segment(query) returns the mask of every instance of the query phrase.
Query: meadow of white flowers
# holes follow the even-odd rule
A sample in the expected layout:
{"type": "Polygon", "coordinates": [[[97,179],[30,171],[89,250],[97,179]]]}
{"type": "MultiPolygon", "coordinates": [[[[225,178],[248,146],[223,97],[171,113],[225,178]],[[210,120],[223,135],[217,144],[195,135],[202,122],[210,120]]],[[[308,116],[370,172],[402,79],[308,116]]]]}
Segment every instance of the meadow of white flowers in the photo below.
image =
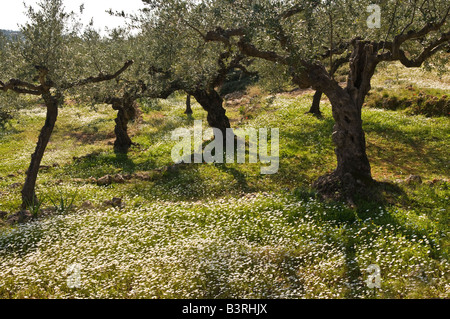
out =
{"type": "Polygon", "coordinates": [[[389,213],[381,210],[375,219],[360,220],[352,223],[327,221],[327,211],[342,212],[346,209],[339,206],[332,206],[313,200],[298,200],[289,196],[276,196],[265,194],[255,194],[236,199],[223,199],[206,201],[173,203],[160,201],[141,207],[129,197],[127,209],[114,208],[92,211],[79,210],[74,213],[59,215],[19,227],[0,235],[0,296],[30,298],[42,297],[61,298],[333,298],[401,295],[412,298],[416,292],[426,290],[431,297],[448,297],[450,290],[448,279],[450,267],[446,260],[437,261],[429,257],[431,242],[427,238],[416,235],[410,241],[400,230],[401,226],[377,226],[377,220],[389,213]],[[365,270],[370,264],[378,264],[382,270],[382,289],[375,291],[367,288],[364,282],[367,277],[365,270]],[[76,263],[80,268],[80,288],[68,288],[68,268],[76,263]]]}

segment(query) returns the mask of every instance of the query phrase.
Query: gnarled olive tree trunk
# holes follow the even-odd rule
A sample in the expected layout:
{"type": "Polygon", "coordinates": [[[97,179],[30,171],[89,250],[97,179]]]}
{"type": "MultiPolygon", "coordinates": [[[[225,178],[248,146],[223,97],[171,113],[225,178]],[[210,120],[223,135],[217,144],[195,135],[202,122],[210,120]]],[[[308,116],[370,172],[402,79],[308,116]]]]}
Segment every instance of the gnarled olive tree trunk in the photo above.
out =
{"type": "Polygon", "coordinates": [[[191,95],[189,94],[187,94],[186,103],[186,109],[185,114],[190,115],[194,114],[193,113],[193,111],[191,105],[191,95]]]}
{"type": "Polygon", "coordinates": [[[350,72],[347,87],[342,89],[336,81],[321,81],[327,84],[320,87],[330,100],[335,123],[333,134],[333,141],[335,145],[335,151],[337,158],[337,169],[330,175],[321,177],[315,184],[316,188],[325,193],[332,190],[336,183],[340,183],[339,189],[344,191],[344,195],[351,198],[358,186],[362,186],[373,181],[371,172],[371,168],[366,150],[366,144],[365,133],[363,129],[362,113],[362,109],[364,101],[371,88],[370,83],[375,71],[378,61],[374,52],[376,52],[369,42],[357,41],[353,44],[354,48],[350,63],[350,72]]]}
{"type": "Polygon", "coordinates": [[[53,95],[49,92],[42,95],[47,109],[45,125],[41,130],[36,148],[31,158],[31,162],[26,174],[26,178],[24,186],[22,190],[22,209],[26,209],[38,203],[38,200],[35,193],[35,187],[40,166],[47,146],[55,126],[58,115],[58,109],[63,97],[59,94],[53,95]]]}
{"type": "MultiPolygon", "coordinates": [[[[322,114],[320,108],[321,101],[323,94],[322,90],[317,90],[313,98],[313,102],[312,105],[310,109],[307,113],[313,114],[314,115],[321,118],[322,114]]],[[[350,57],[351,56],[347,55],[345,56],[337,59],[331,63],[331,66],[329,74],[333,78],[335,74],[341,66],[347,63],[348,63],[350,57]]]]}
{"type": "Polygon", "coordinates": [[[197,101],[208,113],[207,118],[208,123],[212,128],[216,128],[222,131],[224,138],[226,135],[226,129],[231,128],[229,119],[226,115],[226,111],[223,106],[223,100],[216,90],[196,90],[190,95],[194,96],[197,101]]]}
{"type": "Polygon", "coordinates": [[[333,141],[335,145],[335,151],[337,158],[337,167],[335,171],[336,175],[343,179],[348,173],[355,179],[371,180],[371,169],[368,158],[366,154],[366,143],[361,116],[361,106],[354,100],[350,96],[344,89],[338,95],[339,99],[332,101],[333,116],[336,122],[333,133],[333,141]]]}
{"type": "Polygon", "coordinates": [[[128,133],[128,124],[132,121],[136,119],[138,115],[137,105],[135,99],[129,96],[125,96],[121,98],[110,98],[107,102],[112,104],[113,109],[119,111],[115,120],[116,125],[115,128],[115,133],[116,139],[114,143],[114,149],[116,153],[124,153],[126,154],[133,144],[133,143],[128,133]]]}
{"type": "Polygon", "coordinates": [[[313,98],[313,102],[311,107],[309,111],[307,113],[313,114],[314,115],[321,118],[322,114],[320,109],[320,105],[323,94],[323,92],[317,90],[313,98]]]}

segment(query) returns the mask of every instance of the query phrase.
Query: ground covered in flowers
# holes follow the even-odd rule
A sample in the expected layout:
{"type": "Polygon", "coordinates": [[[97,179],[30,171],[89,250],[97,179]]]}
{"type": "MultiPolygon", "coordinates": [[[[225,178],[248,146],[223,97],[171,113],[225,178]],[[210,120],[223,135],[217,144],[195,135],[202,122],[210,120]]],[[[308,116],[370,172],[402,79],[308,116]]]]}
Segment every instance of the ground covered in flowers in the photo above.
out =
{"type": "Polygon", "coordinates": [[[363,220],[356,217],[353,211],[339,205],[326,204],[303,195],[283,195],[254,194],[241,197],[201,202],[155,202],[145,207],[113,208],[102,210],[80,210],[31,223],[4,234],[0,241],[0,275],[1,280],[0,293],[1,297],[102,298],[291,298],[400,297],[448,297],[448,279],[449,265],[442,255],[439,234],[432,236],[426,233],[426,224],[401,222],[402,213],[396,210],[377,209],[370,212],[373,216],[363,220]],[[378,264],[382,270],[382,288],[376,292],[367,288],[365,281],[369,274],[365,271],[370,264],[378,264]],[[68,269],[71,264],[79,265],[81,276],[79,289],[67,288],[68,269]],[[340,222],[335,221],[336,214],[342,217],[340,222]]]}

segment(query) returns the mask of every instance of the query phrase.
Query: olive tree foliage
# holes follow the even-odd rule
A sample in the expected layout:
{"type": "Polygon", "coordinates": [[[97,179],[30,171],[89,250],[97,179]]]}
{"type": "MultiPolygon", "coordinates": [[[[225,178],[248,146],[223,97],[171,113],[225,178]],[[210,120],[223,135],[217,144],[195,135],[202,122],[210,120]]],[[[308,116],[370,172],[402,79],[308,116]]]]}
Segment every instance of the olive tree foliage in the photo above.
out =
{"type": "Polygon", "coordinates": [[[379,64],[398,61],[407,67],[420,67],[433,58],[442,65],[449,56],[441,53],[449,49],[449,15],[450,5],[447,0],[300,0],[264,0],[158,1],[150,1],[176,20],[179,15],[175,8],[186,6],[192,12],[199,12],[195,17],[188,16],[180,19],[204,36],[205,41],[221,43],[225,46],[234,48],[246,56],[261,59],[286,66],[289,70],[293,83],[302,88],[311,88],[326,95],[331,102],[335,124],[332,137],[337,159],[337,167],[334,172],[321,178],[314,184],[323,194],[333,194],[337,191],[349,199],[359,190],[363,190],[373,183],[370,164],[366,151],[366,143],[361,114],[364,101],[371,88],[371,80],[379,64]],[[349,65],[348,81],[344,89],[334,78],[335,66],[343,64],[349,65]],[[374,4],[379,5],[381,16],[380,25],[375,27],[368,25],[368,19],[372,13],[367,10],[374,4]]]}
{"type": "Polygon", "coordinates": [[[41,97],[46,107],[46,117],[45,124],[41,130],[35,151],[31,158],[31,162],[26,174],[26,178],[22,193],[22,209],[35,205],[38,201],[35,192],[36,182],[41,162],[53,131],[57,120],[59,108],[64,102],[64,92],[73,88],[109,80],[116,78],[128,68],[133,62],[127,61],[119,70],[112,74],[101,73],[97,76],[88,76],[80,66],[83,64],[83,57],[80,53],[81,42],[78,36],[81,25],[75,20],[75,13],[66,13],[62,0],[40,0],[37,10],[32,7],[27,7],[28,22],[21,27],[21,36],[11,55],[11,66],[9,66],[8,81],[2,78],[0,82],[0,90],[5,92],[10,91],[20,94],[27,94],[41,97]]]}
{"type": "MultiPolygon", "coordinates": [[[[18,102],[15,94],[8,93],[6,94],[0,94],[0,129],[5,129],[6,126],[13,117],[16,111],[17,102],[18,102]]],[[[0,75],[8,77],[10,70],[10,66],[12,62],[11,49],[14,43],[9,39],[1,32],[0,33],[0,75]]]]}
{"type": "Polygon", "coordinates": [[[252,60],[231,46],[224,45],[221,43],[204,41],[206,35],[202,30],[214,23],[214,13],[209,8],[188,2],[143,1],[149,5],[141,19],[144,32],[150,40],[152,49],[148,53],[153,64],[152,73],[165,76],[171,84],[171,88],[184,91],[195,98],[200,105],[208,112],[207,119],[210,126],[218,129],[225,133],[227,128],[231,127],[223,105],[223,99],[216,89],[221,86],[230,72],[237,69],[247,72],[252,60]]]}
{"type": "Polygon", "coordinates": [[[139,116],[139,112],[137,101],[144,98],[152,99],[161,98],[166,98],[179,88],[163,69],[168,70],[173,63],[171,52],[167,47],[162,48],[158,46],[171,44],[160,42],[154,40],[158,35],[153,28],[149,28],[148,21],[146,27],[136,33],[128,28],[118,28],[113,30],[106,36],[102,36],[91,27],[87,28],[83,35],[84,53],[86,57],[85,69],[103,73],[116,68],[126,59],[131,59],[135,62],[127,71],[113,81],[100,83],[93,85],[88,89],[84,89],[77,94],[79,98],[97,103],[103,103],[110,104],[117,113],[115,130],[116,140],[113,147],[117,153],[127,153],[133,143],[128,133],[128,124],[139,116]]]}
{"type": "Polygon", "coordinates": [[[286,66],[279,64],[274,64],[268,61],[262,60],[256,60],[252,65],[252,69],[257,72],[259,76],[258,85],[266,91],[270,93],[280,93],[286,91],[286,89],[292,86],[289,70],[286,66]]]}

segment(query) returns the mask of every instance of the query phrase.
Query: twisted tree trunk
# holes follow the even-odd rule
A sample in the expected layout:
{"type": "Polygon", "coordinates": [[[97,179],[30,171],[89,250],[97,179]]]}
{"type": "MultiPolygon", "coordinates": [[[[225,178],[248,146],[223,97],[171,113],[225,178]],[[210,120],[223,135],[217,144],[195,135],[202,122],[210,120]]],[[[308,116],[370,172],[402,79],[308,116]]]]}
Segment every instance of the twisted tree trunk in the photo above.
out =
{"type": "Polygon", "coordinates": [[[322,115],[320,108],[320,103],[322,98],[323,92],[317,90],[313,98],[313,102],[311,107],[309,111],[306,113],[308,113],[312,114],[318,117],[321,117],[322,115]]]}
{"type": "Polygon", "coordinates": [[[191,95],[189,94],[187,95],[186,104],[186,109],[185,114],[190,115],[194,114],[193,113],[193,111],[191,107],[191,95]]]}
{"type": "MultiPolygon", "coordinates": [[[[322,114],[320,108],[321,99],[323,95],[323,93],[321,90],[317,90],[314,96],[313,101],[311,108],[308,112],[309,113],[314,115],[321,118],[322,114]]],[[[331,66],[329,74],[333,79],[335,74],[342,65],[348,63],[350,56],[348,55],[338,59],[331,63],[331,66]]]]}
{"type": "Polygon", "coordinates": [[[333,141],[336,147],[335,151],[337,158],[337,166],[335,174],[342,178],[349,173],[354,179],[371,179],[371,169],[368,158],[366,154],[366,143],[361,116],[361,106],[353,100],[347,92],[341,90],[339,101],[332,101],[333,115],[336,123],[334,127],[333,137],[333,141]]]}
{"type": "Polygon", "coordinates": [[[366,142],[362,118],[362,107],[365,99],[371,88],[370,83],[375,71],[378,61],[374,52],[376,52],[369,42],[358,41],[354,44],[354,50],[350,62],[350,72],[347,86],[344,90],[334,81],[322,81],[329,84],[322,86],[323,91],[331,101],[333,116],[336,123],[334,127],[333,138],[337,160],[337,168],[332,174],[321,177],[315,184],[316,188],[323,193],[331,193],[337,190],[343,191],[343,195],[349,198],[353,197],[357,189],[365,186],[373,181],[371,172],[371,168],[366,151],[366,142]]]}
{"type": "Polygon", "coordinates": [[[226,111],[223,107],[223,100],[218,93],[214,90],[197,90],[191,93],[198,102],[208,114],[207,117],[208,124],[213,128],[216,128],[222,131],[224,138],[226,135],[226,129],[231,128],[229,119],[226,115],[226,111]]]}
{"type": "Polygon", "coordinates": [[[35,151],[31,158],[31,162],[26,174],[26,178],[24,186],[22,190],[22,209],[26,209],[37,204],[38,200],[35,193],[35,187],[39,170],[44,153],[54,129],[58,114],[58,108],[63,96],[53,95],[49,92],[46,92],[43,97],[47,110],[45,125],[41,130],[35,151]]]}
{"type": "Polygon", "coordinates": [[[115,133],[116,139],[114,143],[114,151],[117,153],[126,154],[129,150],[133,144],[133,143],[128,133],[128,126],[129,122],[135,120],[137,117],[137,106],[134,98],[129,96],[125,96],[121,98],[115,98],[109,99],[109,103],[111,103],[114,110],[119,111],[115,120],[116,125],[115,128],[115,133]]]}

